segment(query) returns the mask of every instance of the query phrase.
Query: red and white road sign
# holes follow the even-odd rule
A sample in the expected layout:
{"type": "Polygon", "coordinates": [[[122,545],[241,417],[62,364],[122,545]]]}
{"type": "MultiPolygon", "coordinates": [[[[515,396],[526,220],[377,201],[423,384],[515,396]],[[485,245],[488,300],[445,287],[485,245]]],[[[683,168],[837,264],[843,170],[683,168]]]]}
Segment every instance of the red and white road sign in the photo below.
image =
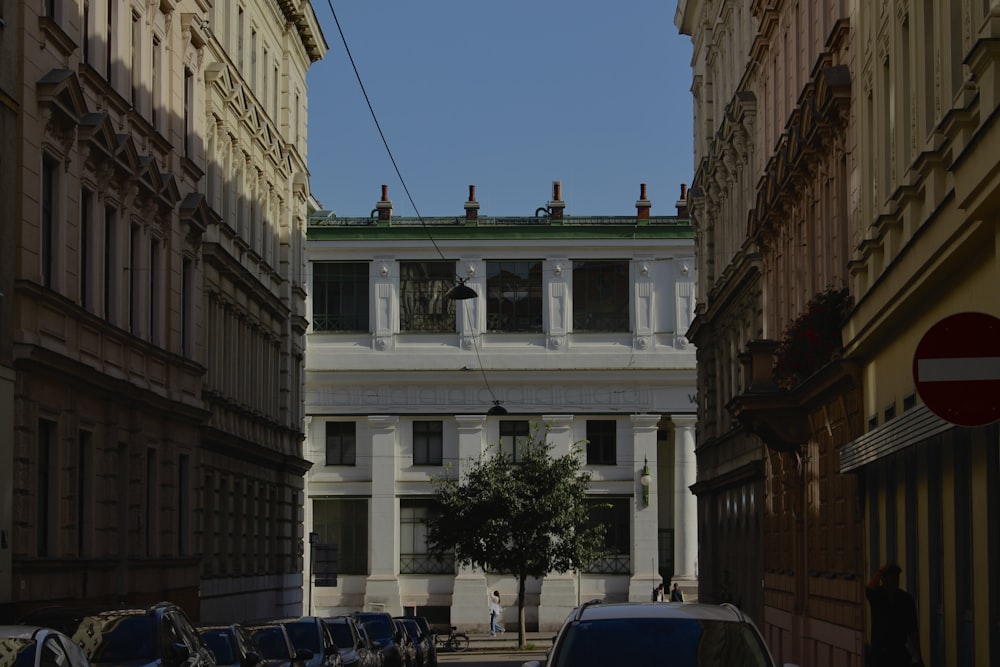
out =
{"type": "Polygon", "coordinates": [[[1000,319],[988,314],[977,312],[965,312],[946,317],[935,324],[925,333],[916,348],[913,359],[913,378],[919,395],[930,410],[948,422],[965,426],[981,426],[1000,420],[1000,319]]]}

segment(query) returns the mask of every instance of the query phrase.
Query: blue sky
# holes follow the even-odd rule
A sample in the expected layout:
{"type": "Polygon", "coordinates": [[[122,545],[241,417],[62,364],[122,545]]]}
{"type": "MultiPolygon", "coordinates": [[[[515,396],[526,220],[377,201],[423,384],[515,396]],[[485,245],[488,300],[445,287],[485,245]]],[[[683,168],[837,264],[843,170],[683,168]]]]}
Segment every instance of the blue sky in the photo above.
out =
{"type": "MultiPolygon", "coordinates": [[[[681,184],[693,178],[690,38],[679,35],[672,21],[677,2],[658,0],[502,0],[331,0],[374,110],[420,216],[463,215],[469,184],[475,184],[481,216],[531,215],[551,199],[552,181],[561,180],[567,215],[631,215],[642,183],[647,183],[653,215],[673,215],[681,184]]],[[[309,72],[309,163],[312,191],[321,204],[341,216],[369,216],[385,182],[397,216],[415,215],[380,137],[342,42],[328,0],[312,0],[330,50],[309,72]]]]}

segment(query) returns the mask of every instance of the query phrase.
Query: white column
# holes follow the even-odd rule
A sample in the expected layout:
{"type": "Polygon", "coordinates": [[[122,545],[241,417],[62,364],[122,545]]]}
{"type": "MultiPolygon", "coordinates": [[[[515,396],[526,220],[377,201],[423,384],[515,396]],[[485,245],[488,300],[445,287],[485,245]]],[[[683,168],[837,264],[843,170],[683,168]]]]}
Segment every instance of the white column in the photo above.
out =
{"type": "Polygon", "coordinates": [[[674,577],[683,587],[694,586],[698,575],[698,546],[696,497],[689,489],[696,481],[695,431],[696,419],[695,415],[670,415],[675,428],[674,447],[675,476],[674,485],[675,500],[674,505],[674,577]]]}
{"type": "Polygon", "coordinates": [[[658,511],[657,506],[658,482],[656,478],[657,462],[656,436],[660,415],[650,414],[631,415],[634,449],[633,471],[634,479],[634,505],[632,539],[633,551],[632,574],[629,593],[629,601],[644,601],[650,599],[651,590],[660,582],[657,565],[658,555],[658,511]],[[645,461],[648,465],[651,477],[648,496],[648,505],[644,500],[640,479],[645,461]]]}
{"type": "MultiPolygon", "coordinates": [[[[451,623],[467,631],[477,630],[484,631],[488,629],[489,623],[487,600],[487,584],[485,573],[474,568],[461,567],[456,575],[452,594],[451,615],[451,623]]],[[[460,476],[466,472],[473,461],[478,461],[483,451],[486,440],[484,428],[486,420],[486,415],[456,415],[455,419],[458,427],[458,455],[459,459],[457,469],[460,476]]]]}
{"type": "Polygon", "coordinates": [[[395,493],[397,462],[396,426],[399,417],[377,415],[368,417],[372,456],[371,513],[369,544],[369,555],[371,566],[365,593],[365,608],[402,615],[402,608],[398,580],[399,544],[399,503],[395,493]]]}
{"type": "MultiPolygon", "coordinates": [[[[578,576],[576,572],[572,571],[561,574],[554,572],[547,574],[541,582],[538,613],[538,628],[543,631],[557,631],[571,611],[577,606],[579,598],[577,590],[578,576]]],[[[551,456],[560,457],[569,453],[574,443],[572,437],[571,426],[574,415],[542,415],[542,424],[548,428],[548,442],[552,445],[551,456]]]]}

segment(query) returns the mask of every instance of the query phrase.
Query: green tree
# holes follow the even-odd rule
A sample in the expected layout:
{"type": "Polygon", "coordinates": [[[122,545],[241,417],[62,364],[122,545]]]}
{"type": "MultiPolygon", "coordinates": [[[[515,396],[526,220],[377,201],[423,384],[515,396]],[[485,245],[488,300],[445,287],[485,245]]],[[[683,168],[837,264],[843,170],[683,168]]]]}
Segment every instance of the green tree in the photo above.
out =
{"type": "Polygon", "coordinates": [[[514,575],[518,578],[518,639],[521,646],[525,645],[525,585],[528,577],[540,578],[551,572],[565,573],[596,561],[603,554],[604,526],[589,525],[589,508],[587,502],[590,474],[582,470],[581,447],[575,446],[565,455],[553,459],[546,430],[533,432],[519,452],[520,460],[516,462],[494,445],[478,461],[471,461],[463,479],[435,478],[434,485],[439,497],[442,512],[428,519],[428,546],[435,553],[453,553],[457,563],[514,575]]]}

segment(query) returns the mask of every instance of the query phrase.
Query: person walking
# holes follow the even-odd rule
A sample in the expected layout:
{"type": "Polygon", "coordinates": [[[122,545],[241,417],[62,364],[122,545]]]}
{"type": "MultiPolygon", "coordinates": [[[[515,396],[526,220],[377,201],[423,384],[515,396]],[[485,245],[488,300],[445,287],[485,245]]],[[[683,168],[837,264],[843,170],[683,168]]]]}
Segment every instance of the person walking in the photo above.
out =
{"type": "Polygon", "coordinates": [[[670,595],[670,602],[683,602],[684,598],[683,593],[676,581],[673,585],[670,595]]]}
{"type": "Polygon", "coordinates": [[[873,576],[866,588],[866,596],[871,610],[871,667],[909,667],[923,664],[920,652],[917,609],[913,596],[899,587],[901,567],[893,563],[885,563],[873,576]]]}
{"type": "Polygon", "coordinates": [[[491,594],[489,607],[490,611],[490,636],[495,637],[497,632],[504,633],[506,629],[499,623],[499,619],[503,612],[503,608],[501,604],[499,592],[496,590],[491,594]]]}

